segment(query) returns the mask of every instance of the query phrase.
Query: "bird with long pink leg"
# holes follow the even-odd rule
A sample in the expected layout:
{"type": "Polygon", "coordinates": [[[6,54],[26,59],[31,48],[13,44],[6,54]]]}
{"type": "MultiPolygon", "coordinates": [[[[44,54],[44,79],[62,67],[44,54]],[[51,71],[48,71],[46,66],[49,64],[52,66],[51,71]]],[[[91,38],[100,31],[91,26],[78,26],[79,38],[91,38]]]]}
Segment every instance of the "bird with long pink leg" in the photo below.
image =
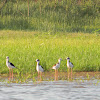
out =
{"type": "Polygon", "coordinates": [[[58,60],[58,64],[57,62],[56,64],[52,66],[53,67],[51,68],[55,70],[55,81],[59,80],[58,79],[58,69],[60,66],[61,60],[63,59],[59,58],[58,60]]]}
{"type": "Polygon", "coordinates": [[[15,65],[10,62],[9,61],[9,57],[7,55],[6,60],[6,64],[9,69],[9,80],[12,78],[13,81],[13,68],[18,68],[14,66],[15,65]]]}
{"type": "Polygon", "coordinates": [[[36,64],[36,69],[38,73],[38,81],[40,77],[40,81],[42,81],[42,72],[44,72],[44,71],[43,67],[39,64],[40,62],[40,60],[38,59],[36,59],[37,65],[36,64]]]}
{"type": "Polygon", "coordinates": [[[71,67],[71,81],[72,79],[73,72],[72,69],[74,66],[70,61],[70,58],[68,57],[66,58],[67,62],[68,74],[68,81],[69,79],[70,71],[69,73],[70,69],[71,67]]]}

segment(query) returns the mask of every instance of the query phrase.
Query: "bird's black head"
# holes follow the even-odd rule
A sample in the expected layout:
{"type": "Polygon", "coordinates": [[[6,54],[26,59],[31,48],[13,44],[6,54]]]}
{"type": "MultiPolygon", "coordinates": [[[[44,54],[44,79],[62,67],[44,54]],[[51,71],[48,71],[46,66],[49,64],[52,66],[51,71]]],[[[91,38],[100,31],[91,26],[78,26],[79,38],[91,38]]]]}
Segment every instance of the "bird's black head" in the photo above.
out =
{"type": "Polygon", "coordinates": [[[7,57],[6,55],[6,59],[9,59],[8,55],[7,57]]]}
{"type": "Polygon", "coordinates": [[[70,60],[70,58],[68,57],[64,60],[70,60]]]}
{"type": "Polygon", "coordinates": [[[70,59],[68,56],[67,59],[70,59]]]}
{"type": "Polygon", "coordinates": [[[37,59],[36,58],[36,62],[39,62],[41,60],[37,59]]]}

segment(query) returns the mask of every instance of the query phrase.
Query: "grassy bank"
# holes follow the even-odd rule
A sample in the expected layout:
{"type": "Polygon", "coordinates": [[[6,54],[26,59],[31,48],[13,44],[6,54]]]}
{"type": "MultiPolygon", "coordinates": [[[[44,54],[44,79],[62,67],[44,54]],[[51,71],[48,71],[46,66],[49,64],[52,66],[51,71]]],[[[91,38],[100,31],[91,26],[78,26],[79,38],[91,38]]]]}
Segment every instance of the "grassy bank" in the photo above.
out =
{"type": "Polygon", "coordinates": [[[29,0],[29,17],[28,14],[28,5],[27,0],[9,0],[3,5],[3,0],[1,0],[0,9],[0,29],[4,29],[19,30],[28,30],[50,32],[73,32],[96,33],[100,33],[100,1],[98,0],[73,0],[75,1],[67,0],[56,0],[56,3],[55,0],[29,0]],[[35,2],[36,1],[38,2],[35,2]]]}
{"type": "MultiPolygon", "coordinates": [[[[8,56],[10,57],[10,61],[17,67],[19,68],[22,73],[32,73],[36,71],[36,63],[35,61],[37,58],[40,59],[40,64],[44,67],[45,71],[49,71],[53,70],[50,68],[57,62],[58,58],[62,58],[63,60],[61,63],[60,71],[67,71],[66,62],[64,59],[69,56],[74,65],[73,71],[100,71],[100,35],[98,34],[91,34],[75,33],[71,34],[67,33],[58,33],[54,35],[55,34],[46,33],[34,32],[16,31],[11,31],[7,30],[5,31],[0,31],[0,73],[6,73],[8,72],[8,68],[6,66],[6,56],[8,56]]],[[[16,73],[20,72],[16,69],[13,71],[16,73]]]]}

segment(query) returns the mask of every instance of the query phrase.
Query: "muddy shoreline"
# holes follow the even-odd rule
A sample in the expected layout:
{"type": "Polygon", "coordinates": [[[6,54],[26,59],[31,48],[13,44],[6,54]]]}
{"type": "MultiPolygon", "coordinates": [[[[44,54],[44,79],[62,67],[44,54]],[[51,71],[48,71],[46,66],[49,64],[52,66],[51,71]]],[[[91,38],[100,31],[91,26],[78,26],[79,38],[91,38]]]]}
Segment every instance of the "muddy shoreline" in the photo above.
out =
{"type": "MultiPolygon", "coordinates": [[[[74,81],[76,79],[100,79],[100,72],[73,72],[73,77],[74,81]]],[[[43,79],[43,81],[54,80],[55,76],[55,72],[44,72],[42,77],[43,79]]],[[[67,80],[68,78],[67,79],[68,73],[66,72],[60,72],[62,71],[58,72],[58,79],[61,80],[67,80]]],[[[9,75],[7,74],[0,74],[0,79],[5,79],[9,77],[9,75]]],[[[37,75],[35,77],[31,76],[30,78],[35,78],[37,81],[37,75]]],[[[14,78],[18,77],[17,76],[17,74],[14,74],[14,78]]],[[[25,75],[23,76],[25,77],[29,76],[27,75],[29,74],[25,75]]],[[[36,74],[38,73],[34,73],[36,74]]],[[[31,75],[31,74],[30,73],[30,75],[31,75]]]]}

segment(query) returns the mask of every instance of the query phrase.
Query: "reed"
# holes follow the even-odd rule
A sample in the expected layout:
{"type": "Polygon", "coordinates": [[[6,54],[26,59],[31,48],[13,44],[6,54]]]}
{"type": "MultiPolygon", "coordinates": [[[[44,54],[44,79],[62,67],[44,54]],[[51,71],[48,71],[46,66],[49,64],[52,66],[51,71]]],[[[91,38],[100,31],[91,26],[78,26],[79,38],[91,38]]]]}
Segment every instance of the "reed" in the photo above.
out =
{"type": "Polygon", "coordinates": [[[14,69],[14,73],[17,73],[18,77],[22,76],[24,78],[30,78],[34,76],[37,76],[32,72],[36,72],[36,64],[35,60],[38,59],[40,59],[40,63],[44,68],[45,71],[52,71],[51,67],[57,62],[58,58],[62,58],[63,60],[61,63],[60,69],[58,70],[63,71],[67,71],[66,60],[64,60],[65,58],[69,56],[71,61],[74,65],[73,71],[100,71],[100,59],[99,61],[100,55],[100,35],[93,34],[73,33],[75,34],[64,33],[52,34],[36,32],[14,31],[7,30],[5,31],[0,31],[0,74],[3,74],[8,73],[8,69],[6,65],[6,56],[9,56],[10,60],[18,69],[14,69]],[[24,76],[24,73],[26,76],[28,72],[29,75],[27,76],[28,77],[24,76]]]}
{"type": "MultiPolygon", "coordinates": [[[[73,32],[96,33],[100,33],[100,6],[99,8],[100,1],[98,0],[82,0],[80,3],[79,1],[81,0],[76,0],[72,1],[68,0],[60,0],[62,1],[56,0],[56,3],[55,0],[37,0],[37,2],[36,2],[33,0],[29,0],[29,7],[26,5],[28,5],[27,0],[20,0],[22,1],[17,0],[11,1],[11,0],[7,2],[3,8],[2,9],[2,5],[0,5],[0,29],[20,30],[29,30],[47,32],[54,32],[52,33],[59,32],[73,32]]],[[[2,0],[0,1],[3,2],[2,0]]]]}

